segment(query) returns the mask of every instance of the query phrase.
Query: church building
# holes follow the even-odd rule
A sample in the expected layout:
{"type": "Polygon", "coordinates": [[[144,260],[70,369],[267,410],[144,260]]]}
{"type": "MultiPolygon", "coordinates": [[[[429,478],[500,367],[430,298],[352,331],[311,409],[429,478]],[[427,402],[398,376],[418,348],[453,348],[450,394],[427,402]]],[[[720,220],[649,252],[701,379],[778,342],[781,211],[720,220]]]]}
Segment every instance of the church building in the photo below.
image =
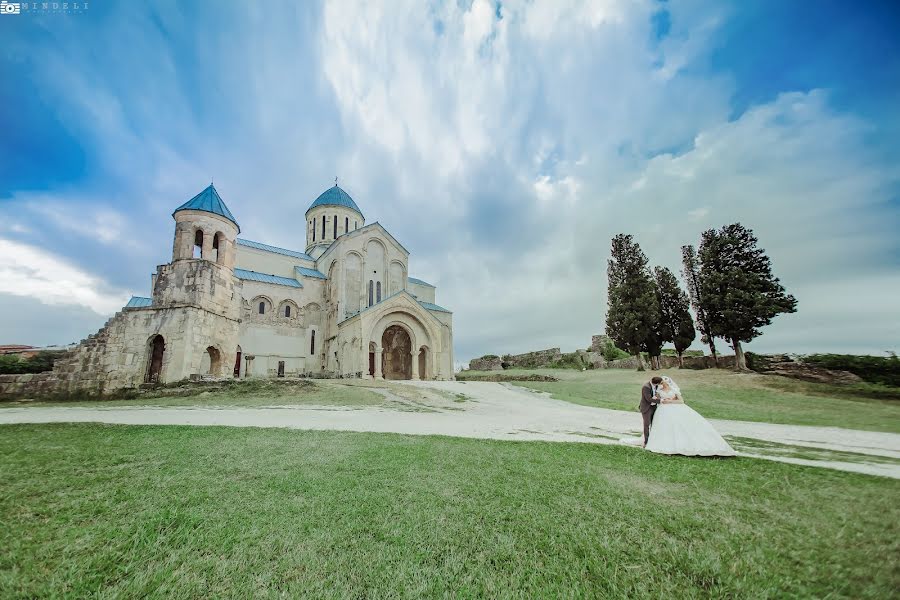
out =
{"type": "Polygon", "coordinates": [[[240,225],[212,184],[174,211],[175,228],[172,261],[156,268],[150,297],[135,297],[96,334],[88,337],[55,365],[54,371],[40,378],[43,391],[106,391],[148,383],[166,383],[203,375],[222,377],[286,377],[313,376],[412,380],[453,379],[452,312],[436,304],[436,287],[408,275],[410,252],[378,222],[366,223],[364,215],[350,195],[335,184],[312,202],[305,214],[305,250],[282,248],[240,237],[240,225]]]}

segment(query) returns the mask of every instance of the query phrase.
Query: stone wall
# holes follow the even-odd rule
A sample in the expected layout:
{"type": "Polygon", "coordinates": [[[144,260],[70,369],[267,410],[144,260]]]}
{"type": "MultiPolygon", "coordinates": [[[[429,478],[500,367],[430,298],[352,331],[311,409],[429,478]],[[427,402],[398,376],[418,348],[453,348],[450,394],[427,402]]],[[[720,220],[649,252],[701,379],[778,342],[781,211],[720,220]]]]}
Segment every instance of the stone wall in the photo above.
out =
{"type": "Polygon", "coordinates": [[[469,364],[469,369],[477,371],[486,371],[503,370],[501,357],[491,355],[487,355],[476,359],[472,359],[469,364]]]}
{"type": "Polygon", "coordinates": [[[553,348],[549,349],[516,355],[504,355],[502,358],[503,368],[537,368],[549,366],[551,363],[559,361],[562,357],[561,348],[553,348]]]}
{"type": "Polygon", "coordinates": [[[599,352],[591,350],[587,351],[578,350],[576,353],[589,368],[595,369],[606,368],[608,362],[599,352]]]}
{"type": "Polygon", "coordinates": [[[642,365],[647,369],[647,365],[635,357],[631,357],[627,358],[612,361],[608,361],[605,366],[607,368],[626,369],[637,370],[642,365]]]}

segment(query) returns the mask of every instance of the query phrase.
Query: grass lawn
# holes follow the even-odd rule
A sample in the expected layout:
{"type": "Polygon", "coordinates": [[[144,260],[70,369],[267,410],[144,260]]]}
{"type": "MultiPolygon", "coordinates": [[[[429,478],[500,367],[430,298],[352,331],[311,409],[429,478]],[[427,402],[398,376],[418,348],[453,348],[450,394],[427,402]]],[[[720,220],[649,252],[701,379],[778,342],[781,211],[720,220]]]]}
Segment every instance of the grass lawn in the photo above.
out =
{"type": "MultiPolygon", "coordinates": [[[[634,411],[638,403],[641,385],[654,375],[669,375],[678,383],[686,402],[707,418],[713,418],[800,425],[834,426],[855,429],[900,433],[900,399],[896,398],[898,390],[869,385],[849,387],[811,383],[781,377],[756,374],[740,374],[725,370],[686,370],[673,369],[641,372],[619,369],[581,371],[560,369],[506,370],[510,374],[537,373],[559,377],[559,382],[513,382],[523,387],[550,392],[554,398],[588,406],[634,411]]],[[[457,376],[460,380],[485,373],[465,372],[457,376]]]]}
{"type": "Polygon", "coordinates": [[[900,481],[742,458],[726,460],[667,458],[623,447],[531,442],[508,442],[394,435],[205,427],[62,425],[2,425],[0,435],[0,597],[324,597],[588,597],[716,598],[811,597],[889,598],[900,588],[900,481]]]}

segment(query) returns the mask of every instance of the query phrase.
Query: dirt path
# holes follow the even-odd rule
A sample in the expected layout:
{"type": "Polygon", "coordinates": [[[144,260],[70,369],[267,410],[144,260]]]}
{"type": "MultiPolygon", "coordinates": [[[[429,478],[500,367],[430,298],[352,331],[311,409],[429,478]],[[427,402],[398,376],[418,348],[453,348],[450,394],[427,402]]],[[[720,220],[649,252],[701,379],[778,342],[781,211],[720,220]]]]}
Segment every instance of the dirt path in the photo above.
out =
{"type": "MultiPolygon", "coordinates": [[[[616,444],[621,437],[639,435],[640,418],[637,413],[586,407],[552,399],[549,395],[506,384],[454,381],[450,382],[406,382],[406,385],[444,390],[443,398],[435,393],[422,411],[375,407],[345,409],[330,407],[197,408],[193,407],[25,407],[0,409],[0,423],[95,422],[130,424],[246,426],[330,430],[362,431],[512,440],[536,440],[616,444]]],[[[900,479],[900,435],[825,427],[794,426],[718,420],[712,423],[742,454],[774,460],[884,476],[900,479]]]]}

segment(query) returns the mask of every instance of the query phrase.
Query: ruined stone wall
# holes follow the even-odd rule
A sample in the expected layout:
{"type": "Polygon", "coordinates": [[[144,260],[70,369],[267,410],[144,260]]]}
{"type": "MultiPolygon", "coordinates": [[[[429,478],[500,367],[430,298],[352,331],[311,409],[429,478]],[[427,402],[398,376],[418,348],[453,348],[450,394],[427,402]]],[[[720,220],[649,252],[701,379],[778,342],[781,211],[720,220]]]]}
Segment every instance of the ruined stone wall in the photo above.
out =
{"type": "Polygon", "coordinates": [[[562,356],[560,348],[553,348],[549,349],[516,355],[505,355],[501,358],[505,368],[536,368],[548,366],[552,363],[560,360],[562,356]]]}
{"type": "Polygon", "coordinates": [[[503,370],[502,360],[499,356],[491,355],[487,355],[476,359],[472,359],[469,364],[469,370],[482,371],[503,370]]]}
{"type": "Polygon", "coordinates": [[[165,343],[160,381],[166,383],[184,379],[193,374],[203,374],[204,357],[209,358],[207,347],[216,348],[221,358],[217,371],[209,374],[220,376],[228,375],[233,367],[238,336],[238,324],[236,320],[226,318],[195,307],[181,307],[171,308],[134,308],[121,310],[97,333],[90,336],[55,363],[53,371],[30,376],[18,375],[0,377],[0,396],[83,393],[94,394],[108,393],[118,389],[138,386],[144,382],[148,371],[151,342],[156,335],[162,335],[165,343]]]}
{"type": "Polygon", "coordinates": [[[635,370],[642,366],[647,369],[647,365],[635,357],[631,357],[627,358],[606,362],[605,368],[631,369],[635,370]]]}

